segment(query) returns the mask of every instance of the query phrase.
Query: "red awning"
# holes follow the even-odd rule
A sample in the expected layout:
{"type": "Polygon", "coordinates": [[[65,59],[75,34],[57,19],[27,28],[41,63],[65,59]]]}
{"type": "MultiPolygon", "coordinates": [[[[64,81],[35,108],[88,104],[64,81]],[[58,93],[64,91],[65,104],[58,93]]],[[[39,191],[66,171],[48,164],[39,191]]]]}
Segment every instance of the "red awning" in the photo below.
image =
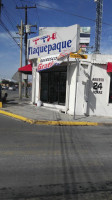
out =
{"type": "Polygon", "coordinates": [[[26,74],[32,74],[32,65],[30,64],[27,65],[20,68],[18,68],[18,71],[23,73],[26,74]]]}
{"type": "Polygon", "coordinates": [[[110,62],[108,62],[107,67],[107,72],[112,72],[112,63],[110,62]]]}

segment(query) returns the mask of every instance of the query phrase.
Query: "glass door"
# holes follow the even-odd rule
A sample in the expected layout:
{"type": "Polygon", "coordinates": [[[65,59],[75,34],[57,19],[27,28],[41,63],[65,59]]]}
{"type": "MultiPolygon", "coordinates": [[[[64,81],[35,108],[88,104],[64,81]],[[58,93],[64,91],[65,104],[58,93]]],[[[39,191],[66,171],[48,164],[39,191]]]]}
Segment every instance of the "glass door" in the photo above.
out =
{"type": "Polygon", "coordinates": [[[65,104],[66,92],[66,72],[60,72],[59,77],[59,95],[58,93],[59,97],[59,104],[65,104]]]}
{"type": "Polygon", "coordinates": [[[59,104],[63,105],[65,104],[66,90],[66,72],[45,72],[47,73],[43,72],[45,73],[41,73],[41,101],[55,104],[59,104]]]}

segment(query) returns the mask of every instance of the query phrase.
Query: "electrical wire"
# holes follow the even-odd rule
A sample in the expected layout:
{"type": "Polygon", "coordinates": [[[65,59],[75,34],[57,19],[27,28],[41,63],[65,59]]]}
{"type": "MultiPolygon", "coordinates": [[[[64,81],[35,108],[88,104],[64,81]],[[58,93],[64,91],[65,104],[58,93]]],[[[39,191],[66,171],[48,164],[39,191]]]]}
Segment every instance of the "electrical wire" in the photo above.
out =
{"type": "MultiPolygon", "coordinates": [[[[2,20],[0,20],[1,26],[8,34],[13,40],[20,47],[20,45],[17,40],[13,37],[12,33],[9,31],[9,29],[6,27],[5,23],[2,20]]],[[[16,23],[13,18],[13,22],[12,21],[11,18],[9,17],[10,16],[6,8],[4,7],[4,10],[5,12],[2,12],[3,17],[5,15],[7,17],[7,19],[11,25],[14,30],[14,31],[16,33],[15,26],[14,23],[16,23]],[[13,23],[14,22],[14,23],[13,23]]],[[[23,52],[25,54],[25,51],[23,46],[23,52]]]]}
{"type": "MultiPolygon", "coordinates": [[[[41,27],[39,16],[37,6],[36,7],[37,12],[36,12],[39,24],[39,27],[41,27]]],[[[34,0],[35,5],[36,5],[36,1],[34,0]]]]}
{"type": "MultiPolygon", "coordinates": [[[[18,13],[20,20],[20,22],[23,17],[21,10],[17,10],[19,11],[15,13],[17,14],[18,13]]],[[[15,0],[13,0],[13,1],[15,5],[15,9],[17,5],[15,0]]],[[[20,0],[22,7],[23,5],[21,0],[20,0]]],[[[17,3],[18,3],[18,2],[17,1],[17,3]]]]}
{"type": "Polygon", "coordinates": [[[7,19],[11,25],[14,31],[16,31],[15,28],[15,24],[14,24],[9,16],[9,14],[6,9],[3,10],[6,11],[1,13],[3,14],[1,15],[6,16],[7,19]]]}
{"type": "MultiPolygon", "coordinates": [[[[96,20],[94,19],[89,18],[84,16],[78,15],[71,12],[66,11],[61,9],[57,9],[52,7],[46,6],[36,3],[36,5],[39,5],[37,6],[49,9],[54,10],[58,12],[64,13],[70,15],[80,18],[90,21],[96,22],[96,20]]],[[[106,23],[107,22],[103,22],[101,23],[109,26],[112,26],[112,24],[106,23]]],[[[26,0],[22,0],[23,2],[27,2],[31,3],[31,2],[26,0]]]]}
{"type": "Polygon", "coordinates": [[[0,20],[0,24],[2,27],[8,34],[14,41],[19,47],[20,47],[20,46],[16,40],[13,36],[12,34],[8,29],[1,19],[0,20]]]}

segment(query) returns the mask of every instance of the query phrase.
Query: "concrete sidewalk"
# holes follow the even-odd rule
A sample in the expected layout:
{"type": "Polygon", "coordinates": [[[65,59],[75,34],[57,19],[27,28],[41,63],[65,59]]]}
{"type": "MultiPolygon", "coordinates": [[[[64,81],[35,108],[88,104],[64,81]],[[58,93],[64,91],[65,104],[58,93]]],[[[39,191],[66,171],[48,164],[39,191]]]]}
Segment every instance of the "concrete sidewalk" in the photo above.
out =
{"type": "Polygon", "coordinates": [[[0,109],[0,114],[3,114],[21,120],[28,122],[32,124],[54,125],[95,125],[93,126],[102,125],[112,125],[112,118],[106,117],[102,117],[88,116],[90,117],[84,116],[76,116],[74,120],[74,117],[64,113],[62,113],[59,111],[55,109],[47,108],[42,106],[40,107],[35,106],[37,105],[32,105],[30,99],[23,98],[21,101],[17,98],[16,98],[14,99],[7,100],[7,102],[3,104],[3,108],[0,109]]]}

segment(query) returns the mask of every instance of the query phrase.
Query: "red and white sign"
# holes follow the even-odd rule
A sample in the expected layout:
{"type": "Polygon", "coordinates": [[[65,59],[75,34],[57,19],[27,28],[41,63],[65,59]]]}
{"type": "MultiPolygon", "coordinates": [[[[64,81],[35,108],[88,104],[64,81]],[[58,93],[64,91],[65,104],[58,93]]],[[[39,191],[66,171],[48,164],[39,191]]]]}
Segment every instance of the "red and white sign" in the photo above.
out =
{"type": "Polygon", "coordinates": [[[38,64],[37,71],[39,72],[40,71],[44,71],[42,70],[48,69],[54,66],[54,65],[58,65],[62,63],[62,61],[57,60],[58,55],[54,55],[56,56],[52,56],[41,58],[39,63],[38,64]]]}
{"type": "Polygon", "coordinates": [[[79,25],[72,25],[74,26],[65,27],[61,27],[61,28],[56,30],[52,32],[45,33],[45,35],[37,36],[39,37],[32,38],[28,40],[28,59],[35,59],[40,57],[40,58],[48,56],[57,55],[57,54],[59,55],[67,50],[68,51],[72,52],[76,52],[79,48],[80,30],[80,29],[79,25]]]}

